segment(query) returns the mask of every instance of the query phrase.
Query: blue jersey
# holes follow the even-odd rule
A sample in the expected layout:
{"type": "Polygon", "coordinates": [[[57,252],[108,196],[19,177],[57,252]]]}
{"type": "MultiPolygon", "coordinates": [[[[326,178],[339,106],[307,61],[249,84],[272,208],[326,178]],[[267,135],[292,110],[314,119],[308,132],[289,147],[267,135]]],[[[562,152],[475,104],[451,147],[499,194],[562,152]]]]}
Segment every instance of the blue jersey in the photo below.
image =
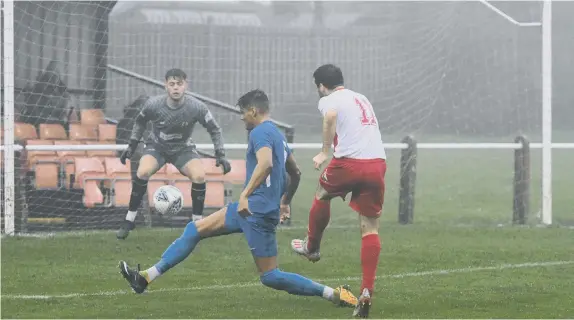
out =
{"type": "Polygon", "coordinates": [[[256,152],[263,147],[269,147],[272,151],[272,168],[271,172],[263,183],[257,187],[253,193],[248,198],[250,211],[255,215],[275,214],[279,217],[280,201],[281,197],[285,191],[286,181],[285,162],[291,152],[287,145],[285,138],[279,129],[271,121],[265,121],[252,129],[249,135],[249,140],[246,158],[246,178],[245,187],[250,180],[257,163],[256,152]]]}

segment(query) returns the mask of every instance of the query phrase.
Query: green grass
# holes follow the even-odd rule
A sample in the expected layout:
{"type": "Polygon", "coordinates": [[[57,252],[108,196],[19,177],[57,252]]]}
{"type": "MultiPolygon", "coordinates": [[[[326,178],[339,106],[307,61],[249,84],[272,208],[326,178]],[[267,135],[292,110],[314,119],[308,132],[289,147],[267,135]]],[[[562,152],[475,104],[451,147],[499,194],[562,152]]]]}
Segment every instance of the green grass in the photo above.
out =
{"type": "MultiPolygon", "coordinates": [[[[571,300],[574,289],[574,229],[567,227],[574,225],[574,201],[572,196],[574,152],[567,150],[554,150],[554,227],[536,227],[540,201],[540,151],[532,151],[532,193],[531,210],[527,226],[512,226],[512,150],[419,150],[414,225],[402,226],[397,223],[399,163],[400,153],[396,150],[389,150],[386,202],[381,227],[383,246],[378,273],[375,302],[371,315],[378,318],[573,318],[574,310],[571,300]],[[567,261],[563,264],[550,265],[520,264],[567,261]],[[505,264],[504,268],[484,269],[505,264]],[[447,269],[454,271],[447,273],[435,272],[447,269]]],[[[118,242],[112,233],[92,233],[44,238],[3,238],[2,243],[2,317],[7,318],[349,318],[351,310],[336,308],[318,298],[298,297],[266,288],[257,283],[258,277],[244,239],[240,234],[209,240],[199,244],[192,256],[155,282],[146,295],[131,294],[117,270],[117,262],[121,259],[147,267],[156,262],[168,245],[179,236],[181,230],[158,229],[152,230],[138,229],[126,241],[118,242]],[[16,295],[49,295],[55,297],[44,299],[16,295]]],[[[282,269],[303,274],[331,285],[347,283],[357,290],[361,271],[359,257],[360,239],[357,226],[357,215],[338,199],[333,203],[331,225],[324,238],[321,262],[312,264],[290,253],[289,240],[303,235],[318,173],[310,167],[313,152],[297,150],[296,155],[303,171],[303,179],[293,204],[293,228],[278,231],[280,265],[282,269]]]]}

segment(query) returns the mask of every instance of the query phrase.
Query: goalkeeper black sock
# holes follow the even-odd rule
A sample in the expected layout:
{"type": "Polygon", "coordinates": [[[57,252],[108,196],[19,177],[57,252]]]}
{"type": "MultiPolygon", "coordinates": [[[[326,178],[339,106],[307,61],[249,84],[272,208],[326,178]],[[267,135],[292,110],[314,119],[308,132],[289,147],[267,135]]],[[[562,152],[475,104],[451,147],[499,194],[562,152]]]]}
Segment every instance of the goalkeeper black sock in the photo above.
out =
{"type": "Polygon", "coordinates": [[[191,195],[192,199],[192,214],[195,216],[202,216],[204,208],[205,197],[206,191],[206,183],[192,183],[191,195]]]}
{"type": "Polygon", "coordinates": [[[139,208],[142,201],[143,197],[147,190],[147,186],[148,182],[147,180],[143,180],[137,177],[134,178],[132,182],[132,188],[129,205],[129,212],[137,212],[138,208],[139,208]]]}

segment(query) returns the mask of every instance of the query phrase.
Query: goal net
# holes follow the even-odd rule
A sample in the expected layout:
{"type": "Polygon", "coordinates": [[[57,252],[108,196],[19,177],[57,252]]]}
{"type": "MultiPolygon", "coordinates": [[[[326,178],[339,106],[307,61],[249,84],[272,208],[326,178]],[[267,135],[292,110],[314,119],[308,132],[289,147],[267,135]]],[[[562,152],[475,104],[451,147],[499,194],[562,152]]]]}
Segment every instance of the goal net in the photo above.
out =
{"type": "MultiPolygon", "coordinates": [[[[124,179],[111,186],[105,160],[116,156],[116,150],[58,150],[58,145],[116,144],[116,136],[127,130],[109,119],[121,120],[146,97],[164,92],[161,83],[167,69],[178,67],[188,73],[190,90],[220,102],[209,106],[223,129],[225,143],[245,143],[246,133],[237,114],[218,107],[221,103],[233,105],[241,94],[256,87],[266,91],[272,101],[272,117],[295,127],[295,142],[320,143],[321,121],[316,107],[318,98],[312,79],[314,69],[324,63],[336,63],[344,72],[346,86],[366,95],[375,107],[385,142],[394,143],[411,134],[419,142],[465,143],[494,142],[513,142],[517,135],[526,135],[530,141],[539,142],[541,129],[542,79],[541,28],[517,26],[480,2],[360,2],[335,2],[317,8],[312,2],[270,4],[266,2],[192,3],[119,2],[113,9],[98,2],[51,2],[19,1],[14,3],[14,36],[15,144],[33,147],[16,154],[15,221],[27,232],[116,228],[125,215],[129,196],[129,172],[122,172],[124,179]],[[75,159],[101,159],[103,174],[88,186],[75,159]],[[54,149],[39,151],[41,145],[52,145],[54,149]],[[104,107],[105,118],[94,110],[104,107]]],[[[513,206],[513,149],[420,149],[418,153],[415,223],[490,225],[511,223],[513,206]]],[[[574,221],[566,184],[574,179],[565,167],[574,157],[568,149],[555,152],[555,208],[557,222],[574,221]]],[[[304,226],[317,176],[309,165],[317,147],[296,150],[305,177],[296,198],[297,222],[304,226]]],[[[384,219],[395,221],[399,198],[399,150],[388,148],[389,166],[384,219]]],[[[534,223],[540,206],[540,151],[531,150],[532,176],[529,221],[534,223]]],[[[522,21],[541,21],[541,3],[502,4],[504,11],[522,21]]],[[[332,224],[343,224],[355,219],[346,205],[337,202],[332,224]]],[[[211,144],[208,134],[199,126],[193,134],[197,143],[211,144]]],[[[140,214],[148,208],[145,200],[137,222],[152,225],[154,214],[140,214]]],[[[229,151],[230,157],[242,160],[244,150],[229,151]]],[[[568,123],[558,121],[565,129],[568,123]]]]}

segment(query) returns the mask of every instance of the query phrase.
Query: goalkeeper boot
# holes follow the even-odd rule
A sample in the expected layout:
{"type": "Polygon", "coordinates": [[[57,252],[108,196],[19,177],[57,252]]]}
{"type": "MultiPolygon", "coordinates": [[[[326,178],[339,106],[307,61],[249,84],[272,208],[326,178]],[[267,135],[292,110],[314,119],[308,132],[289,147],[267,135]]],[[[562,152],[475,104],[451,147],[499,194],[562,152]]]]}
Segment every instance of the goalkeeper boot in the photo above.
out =
{"type": "Polygon", "coordinates": [[[292,250],[296,252],[296,253],[305,257],[310,261],[315,263],[316,262],[320,260],[320,254],[319,250],[318,250],[314,252],[309,252],[308,247],[308,240],[307,236],[304,240],[298,239],[292,239],[291,244],[292,250]]]}
{"type": "Polygon", "coordinates": [[[342,285],[342,286],[337,287],[334,291],[333,299],[332,302],[337,305],[343,307],[351,307],[353,308],[357,306],[358,302],[358,300],[356,296],[350,291],[350,287],[346,285],[342,285]]]}
{"type": "Polygon", "coordinates": [[[117,239],[123,240],[127,238],[131,230],[133,230],[135,227],[135,223],[133,222],[128,220],[124,220],[121,225],[119,230],[117,231],[116,235],[117,239]]]}
{"type": "Polygon", "coordinates": [[[371,305],[371,297],[368,289],[364,288],[362,293],[358,299],[358,302],[356,307],[353,313],[353,317],[364,318],[368,318],[369,312],[371,305]]]}
{"type": "Polygon", "coordinates": [[[134,292],[140,294],[144,292],[148,285],[148,282],[142,274],[141,276],[139,264],[137,270],[131,269],[125,261],[120,261],[119,265],[120,271],[122,275],[128,282],[130,286],[134,292]]]}

